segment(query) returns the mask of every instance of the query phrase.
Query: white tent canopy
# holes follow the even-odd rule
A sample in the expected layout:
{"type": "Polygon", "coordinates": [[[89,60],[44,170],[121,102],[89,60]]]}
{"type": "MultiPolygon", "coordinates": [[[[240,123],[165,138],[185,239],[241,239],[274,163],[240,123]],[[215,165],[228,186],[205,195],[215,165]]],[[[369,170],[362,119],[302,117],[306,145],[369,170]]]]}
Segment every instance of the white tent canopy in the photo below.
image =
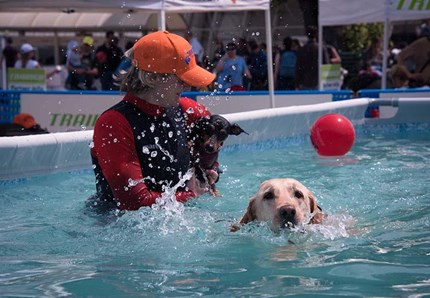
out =
{"type": "MultiPolygon", "coordinates": [[[[322,28],[325,26],[333,26],[380,22],[384,22],[384,48],[383,46],[384,55],[388,55],[389,29],[391,22],[397,21],[430,19],[430,1],[402,0],[362,0],[358,1],[342,0],[319,0],[319,40],[322,41],[322,28]]],[[[387,60],[387,56],[384,56],[382,88],[386,88],[387,60]]],[[[322,43],[320,41],[319,57],[321,66],[322,56],[322,43]]]]}
{"type": "Polygon", "coordinates": [[[430,6],[428,1],[404,0],[362,0],[358,1],[338,0],[319,0],[319,13],[320,11],[319,24],[322,26],[326,26],[345,25],[363,23],[384,22],[387,17],[391,21],[415,20],[426,19],[430,18],[430,6]]]}

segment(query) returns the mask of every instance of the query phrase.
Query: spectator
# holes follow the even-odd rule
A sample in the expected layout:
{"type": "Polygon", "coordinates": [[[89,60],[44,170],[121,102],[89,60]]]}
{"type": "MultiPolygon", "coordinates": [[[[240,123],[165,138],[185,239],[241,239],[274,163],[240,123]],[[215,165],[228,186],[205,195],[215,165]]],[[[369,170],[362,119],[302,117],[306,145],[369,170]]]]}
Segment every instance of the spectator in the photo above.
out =
{"type": "Polygon", "coordinates": [[[410,84],[414,87],[419,87],[430,84],[430,30],[424,32],[425,35],[421,37],[414,41],[400,52],[397,56],[397,60],[398,64],[406,66],[408,72],[408,76],[410,80],[410,84]]]}
{"type": "Polygon", "coordinates": [[[249,70],[245,60],[243,57],[236,54],[237,47],[234,42],[229,42],[226,47],[226,53],[218,62],[215,69],[218,75],[217,78],[217,89],[220,91],[242,91],[247,89],[244,85],[243,77],[245,76],[249,79],[252,79],[252,76],[249,70]]]}
{"type": "MultiPolygon", "coordinates": [[[[120,79],[122,75],[128,72],[132,65],[132,62],[130,58],[126,55],[124,55],[121,60],[121,62],[116,69],[113,75],[114,84],[117,86],[121,86],[121,79],[120,79]]],[[[129,41],[128,41],[126,45],[125,50],[127,51],[133,47],[134,43],[135,42],[129,41]]]]}
{"type": "Polygon", "coordinates": [[[94,81],[98,73],[98,69],[96,62],[94,58],[93,47],[94,41],[91,36],[85,36],[82,41],[82,45],[79,46],[79,43],[77,41],[73,41],[69,42],[68,47],[68,54],[66,63],[66,67],[69,73],[69,75],[66,81],[66,88],[73,90],[95,90],[94,81]]]}
{"type": "Polygon", "coordinates": [[[247,42],[245,38],[239,38],[237,42],[236,48],[236,52],[238,56],[242,56],[247,62],[249,55],[249,50],[247,42]]]}
{"type": "Polygon", "coordinates": [[[408,72],[405,66],[403,65],[398,65],[398,64],[393,66],[390,70],[390,74],[392,85],[393,88],[398,89],[405,89],[409,88],[409,81],[408,72]]]}
{"type": "Polygon", "coordinates": [[[301,42],[296,38],[295,38],[293,39],[292,40],[292,50],[297,52],[302,46],[301,42]]]}
{"type": "Polygon", "coordinates": [[[102,90],[117,90],[120,88],[115,85],[113,79],[113,75],[116,69],[120,63],[123,55],[123,50],[116,45],[117,41],[113,31],[108,31],[106,34],[106,38],[104,44],[98,47],[96,51],[96,61],[98,65],[99,69],[99,73],[102,90]]]}
{"type": "MultiPolygon", "coordinates": [[[[191,159],[187,139],[188,129],[197,118],[210,115],[206,109],[193,100],[180,97],[180,93],[190,88],[190,86],[201,87],[209,85],[215,76],[197,65],[189,43],[183,37],[164,31],[159,31],[145,36],[138,40],[126,54],[133,62],[133,66],[123,77],[122,88],[127,92],[123,100],[106,111],[97,119],[94,130],[94,145],[91,149],[98,194],[89,200],[100,208],[116,208],[122,210],[136,210],[144,206],[151,206],[170,188],[174,187],[176,201],[184,202],[208,190],[199,188],[192,178],[185,186],[180,183],[185,174],[191,170],[191,159]]],[[[218,174],[212,170],[209,180],[217,180],[218,174]]]]}
{"type": "Polygon", "coordinates": [[[23,68],[32,69],[41,68],[41,67],[38,61],[34,59],[34,54],[35,50],[32,45],[28,43],[25,43],[21,45],[20,52],[20,59],[18,59],[15,63],[14,67],[17,68],[23,68]]]}
{"type": "Polygon", "coordinates": [[[66,88],[72,90],[85,90],[85,82],[84,69],[81,60],[81,54],[80,47],[78,41],[73,40],[68,43],[67,57],[65,66],[68,71],[68,76],[66,80],[66,88]]]}
{"type": "Polygon", "coordinates": [[[382,46],[382,42],[381,38],[375,36],[372,40],[370,45],[365,52],[364,52],[362,57],[363,65],[367,63],[371,65],[374,69],[382,73],[383,56],[382,46]]]}
{"type": "MultiPolygon", "coordinates": [[[[297,53],[296,80],[296,88],[303,90],[315,90],[319,89],[319,73],[318,49],[317,32],[317,28],[312,26],[307,28],[307,33],[308,39],[305,45],[300,48],[297,53]]],[[[328,58],[327,52],[324,46],[323,51],[323,64],[328,62],[328,58]]]]}
{"type": "Polygon", "coordinates": [[[252,77],[250,84],[250,90],[268,90],[268,74],[267,59],[267,55],[265,51],[261,49],[255,40],[249,40],[248,44],[250,48],[250,52],[247,64],[252,77]]]}
{"type": "Polygon", "coordinates": [[[326,45],[327,52],[330,64],[341,64],[341,58],[336,48],[332,45],[326,45]]]}
{"type": "Polygon", "coordinates": [[[201,44],[195,36],[193,36],[192,32],[188,31],[187,32],[185,36],[185,39],[191,44],[192,48],[193,51],[196,56],[196,60],[199,66],[200,65],[201,66],[203,64],[204,50],[201,44]]]}
{"type": "Polygon", "coordinates": [[[13,43],[13,39],[10,37],[5,37],[6,45],[2,52],[2,56],[0,60],[0,65],[2,65],[4,59],[6,63],[6,68],[12,68],[15,66],[15,62],[19,59],[18,50],[14,47],[13,43]]]}
{"type": "Polygon", "coordinates": [[[275,73],[274,77],[275,85],[277,90],[294,90],[296,86],[295,77],[296,71],[297,57],[297,53],[292,47],[293,43],[292,37],[286,36],[283,41],[284,49],[275,56],[275,73]]]}
{"type": "Polygon", "coordinates": [[[215,45],[214,53],[211,63],[212,68],[214,68],[217,64],[218,62],[224,55],[226,53],[224,44],[223,43],[221,40],[216,40],[215,45]]]}
{"type": "Polygon", "coordinates": [[[366,61],[358,73],[358,75],[350,79],[348,83],[348,89],[351,89],[356,94],[359,90],[366,89],[379,89],[381,86],[381,73],[373,68],[369,61],[366,61]]]}

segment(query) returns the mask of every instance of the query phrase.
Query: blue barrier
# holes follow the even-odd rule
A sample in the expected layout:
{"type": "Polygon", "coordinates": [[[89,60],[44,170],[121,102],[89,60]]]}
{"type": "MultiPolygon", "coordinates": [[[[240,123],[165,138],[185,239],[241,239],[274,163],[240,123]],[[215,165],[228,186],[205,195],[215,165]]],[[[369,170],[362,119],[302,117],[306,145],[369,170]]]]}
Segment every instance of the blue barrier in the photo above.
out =
{"type": "MultiPolygon", "coordinates": [[[[289,91],[275,91],[274,94],[277,95],[292,95],[315,94],[332,94],[332,101],[348,100],[353,98],[353,92],[350,90],[342,90],[322,91],[318,91],[294,90],[289,91]]],[[[215,92],[215,91],[210,92],[208,91],[203,92],[197,91],[190,91],[188,92],[184,92],[180,95],[196,100],[198,96],[199,97],[210,96],[215,96],[219,95],[223,96],[256,95],[269,95],[269,91],[233,91],[229,92],[219,91],[215,92]]]]}
{"type": "MultiPolygon", "coordinates": [[[[430,88],[410,88],[408,89],[371,89],[359,90],[358,94],[360,98],[373,98],[390,97],[394,97],[393,95],[398,98],[403,97],[419,97],[423,95],[430,98],[430,88]]],[[[375,104],[370,104],[368,108],[365,113],[365,118],[374,118],[379,116],[379,106],[375,104]]]]}
{"type": "Polygon", "coordinates": [[[16,114],[20,113],[20,97],[21,93],[16,91],[0,91],[0,123],[9,123],[13,122],[13,120],[16,114]]]}
{"type": "Polygon", "coordinates": [[[430,88],[412,88],[408,89],[370,89],[360,90],[358,93],[359,97],[374,98],[379,98],[384,97],[384,94],[390,94],[395,93],[397,98],[398,97],[410,97],[410,93],[418,95],[419,93],[424,94],[430,97],[430,88]],[[402,96],[402,94],[408,94],[408,96],[402,96]]]}

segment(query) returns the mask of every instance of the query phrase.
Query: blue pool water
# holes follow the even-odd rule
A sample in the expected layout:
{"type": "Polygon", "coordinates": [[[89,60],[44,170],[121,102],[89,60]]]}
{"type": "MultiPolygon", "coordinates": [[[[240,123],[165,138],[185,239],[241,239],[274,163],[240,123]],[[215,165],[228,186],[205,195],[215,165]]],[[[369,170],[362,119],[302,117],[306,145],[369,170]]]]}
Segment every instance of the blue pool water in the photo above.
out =
{"type": "Polygon", "coordinates": [[[359,130],[357,139],[352,151],[342,158],[318,158],[306,137],[226,148],[220,158],[224,171],[218,186],[223,198],[204,196],[186,205],[167,204],[163,207],[130,212],[121,217],[97,215],[86,210],[84,202],[94,191],[94,179],[91,170],[0,182],[0,297],[182,297],[201,296],[226,297],[275,297],[294,296],[311,297],[334,296],[367,297],[430,297],[430,128],[395,126],[359,130]],[[304,232],[272,233],[265,224],[251,224],[235,233],[228,232],[230,225],[238,221],[246,208],[249,199],[263,180],[276,177],[294,177],[311,189],[328,217],[324,225],[307,227],[304,232]]]}

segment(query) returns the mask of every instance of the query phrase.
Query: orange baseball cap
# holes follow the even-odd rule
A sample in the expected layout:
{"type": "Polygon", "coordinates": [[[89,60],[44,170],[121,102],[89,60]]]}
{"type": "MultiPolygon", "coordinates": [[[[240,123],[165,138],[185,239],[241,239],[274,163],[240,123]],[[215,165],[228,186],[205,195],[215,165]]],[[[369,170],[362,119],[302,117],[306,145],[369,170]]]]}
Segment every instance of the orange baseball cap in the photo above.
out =
{"type": "Polygon", "coordinates": [[[182,81],[194,87],[203,87],[208,85],[215,79],[215,75],[201,67],[197,65],[194,53],[190,44],[181,36],[164,31],[158,31],[144,36],[137,41],[133,47],[134,54],[133,65],[138,68],[145,71],[150,72],[174,74],[182,81]]]}
{"type": "Polygon", "coordinates": [[[36,125],[36,122],[34,117],[30,114],[24,113],[20,113],[15,116],[14,119],[13,123],[16,124],[20,125],[26,129],[28,129],[36,125]]]}

